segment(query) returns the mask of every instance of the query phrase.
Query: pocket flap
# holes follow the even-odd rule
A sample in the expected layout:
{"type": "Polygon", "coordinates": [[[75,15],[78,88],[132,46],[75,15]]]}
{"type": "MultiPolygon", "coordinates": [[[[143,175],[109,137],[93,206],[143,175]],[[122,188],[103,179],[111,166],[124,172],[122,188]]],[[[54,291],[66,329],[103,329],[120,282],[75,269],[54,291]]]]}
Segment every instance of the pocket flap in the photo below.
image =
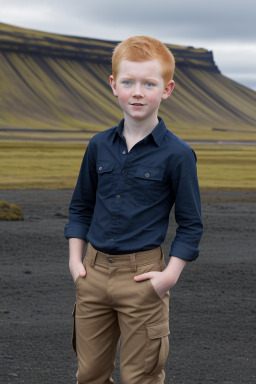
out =
{"type": "Polygon", "coordinates": [[[162,181],[164,173],[164,170],[153,168],[139,167],[136,172],[135,177],[136,177],[148,180],[162,181]]]}
{"type": "Polygon", "coordinates": [[[115,163],[110,161],[98,161],[97,164],[96,170],[98,174],[101,174],[107,172],[111,172],[113,170],[114,166],[115,163]]]}
{"type": "Polygon", "coordinates": [[[155,339],[164,337],[169,335],[170,334],[169,325],[169,320],[166,320],[165,322],[150,324],[147,325],[147,329],[149,338],[151,339],[155,339]]]}

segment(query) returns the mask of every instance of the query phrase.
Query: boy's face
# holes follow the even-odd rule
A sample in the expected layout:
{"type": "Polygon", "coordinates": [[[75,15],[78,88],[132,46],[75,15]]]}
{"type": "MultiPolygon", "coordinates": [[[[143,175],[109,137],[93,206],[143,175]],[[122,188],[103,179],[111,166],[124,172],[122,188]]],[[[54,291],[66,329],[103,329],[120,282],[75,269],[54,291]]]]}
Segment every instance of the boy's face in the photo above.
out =
{"type": "Polygon", "coordinates": [[[117,96],[125,118],[131,118],[137,120],[144,121],[150,119],[157,119],[158,110],[162,99],[166,99],[171,93],[174,87],[174,82],[172,79],[165,87],[162,75],[162,67],[159,61],[157,59],[148,61],[138,62],[126,60],[121,60],[119,67],[118,74],[116,80],[110,75],[110,82],[114,95],[117,96]]]}

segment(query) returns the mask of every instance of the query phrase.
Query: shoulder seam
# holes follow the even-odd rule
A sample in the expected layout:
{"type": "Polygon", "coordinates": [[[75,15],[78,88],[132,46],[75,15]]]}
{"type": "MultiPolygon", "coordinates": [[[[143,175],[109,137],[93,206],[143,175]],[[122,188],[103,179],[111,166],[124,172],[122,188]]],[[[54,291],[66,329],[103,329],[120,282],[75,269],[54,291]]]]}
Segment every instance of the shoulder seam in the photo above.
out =
{"type": "Polygon", "coordinates": [[[186,142],[179,138],[175,135],[169,131],[166,134],[167,139],[171,142],[171,141],[175,141],[175,143],[176,143],[188,150],[193,151],[193,150],[186,142]]]}
{"type": "Polygon", "coordinates": [[[114,127],[112,127],[107,129],[100,132],[98,132],[94,135],[92,137],[90,140],[90,141],[94,139],[94,138],[105,134],[116,129],[118,127],[116,126],[114,127]]]}

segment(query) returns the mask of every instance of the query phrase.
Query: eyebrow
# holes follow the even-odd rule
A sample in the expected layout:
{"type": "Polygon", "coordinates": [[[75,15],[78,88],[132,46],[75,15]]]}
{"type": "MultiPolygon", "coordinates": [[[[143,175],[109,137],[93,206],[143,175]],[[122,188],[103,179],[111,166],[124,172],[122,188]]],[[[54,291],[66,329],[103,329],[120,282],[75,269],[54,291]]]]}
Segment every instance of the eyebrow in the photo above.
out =
{"type": "MultiPolygon", "coordinates": [[[[120,76],[119,80],[129,80],[134,79],[134,76],[130,76],[128,75],[126,76],[122,76],[122,77],[120,76]]],[[[157,82],[158,80],[154,78],[148,78],[146,76],[144,80],[143,78],[143,81],[150,82],[157,82]]]]}

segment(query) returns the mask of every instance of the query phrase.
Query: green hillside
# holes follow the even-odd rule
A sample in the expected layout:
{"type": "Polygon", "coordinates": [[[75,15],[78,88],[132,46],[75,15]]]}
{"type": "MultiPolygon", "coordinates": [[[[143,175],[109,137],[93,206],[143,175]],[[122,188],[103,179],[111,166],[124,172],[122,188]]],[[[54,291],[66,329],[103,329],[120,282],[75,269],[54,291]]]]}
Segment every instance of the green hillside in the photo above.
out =
{"type": "MultiPolygon", "coordinates": [[[[110,57],[116,42],[59,35],[24,29],[0,23],[0,140],[10,138],[37,140],[41,138],[63,139],[88,138],[95,132],[116,124],[122,115],[116,99],[112,94],[109,84],[109,76],[111,72],[110,57]],[[29,128],[36,131],[25,131],[29,128]]],[[[183,138],[218,139],[256,140],[256,93],[249,89],[223,76],[214,63],[212,53],[204,49],[198,49],[167,44],[175,55],[177,66],[175,76],[176,87],[172,96],[162,104],[160,113],[171,130],[183,138]]]]}

